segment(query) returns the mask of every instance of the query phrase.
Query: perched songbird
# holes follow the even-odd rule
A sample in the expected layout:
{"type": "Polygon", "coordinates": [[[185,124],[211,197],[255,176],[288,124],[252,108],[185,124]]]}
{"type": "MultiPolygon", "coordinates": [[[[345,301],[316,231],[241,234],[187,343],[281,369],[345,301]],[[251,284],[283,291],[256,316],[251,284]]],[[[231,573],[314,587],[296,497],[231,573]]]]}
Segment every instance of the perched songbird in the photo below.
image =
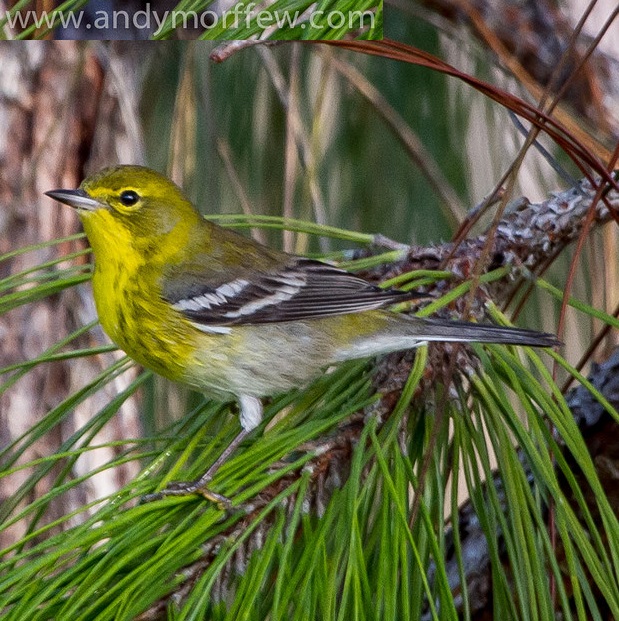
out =
{"type": "Polygon", "coordinates": [[[241,432],[199,481],[168,488],[163,494],[205,492],[207,483],[221,464],[249,432],[261,422],[263,397],[305,385],[328,366],[343,361],[412,348],[429,341],[482,342],[548,347],[558,344],[553,336],[532,331],[461,322],[422,319],[381,309],[416,295],[392,289],[382,289],[335,266],[273,250],[205,220],[175,184],[157,172],[138,166],[111,167],[85,179],[78,190],[53,190],[46,195],[77,209],[94,254],[93,292],[101,324],[111,339],[136,361],[159,374],[221,400],[239,400],[241,432]]]}

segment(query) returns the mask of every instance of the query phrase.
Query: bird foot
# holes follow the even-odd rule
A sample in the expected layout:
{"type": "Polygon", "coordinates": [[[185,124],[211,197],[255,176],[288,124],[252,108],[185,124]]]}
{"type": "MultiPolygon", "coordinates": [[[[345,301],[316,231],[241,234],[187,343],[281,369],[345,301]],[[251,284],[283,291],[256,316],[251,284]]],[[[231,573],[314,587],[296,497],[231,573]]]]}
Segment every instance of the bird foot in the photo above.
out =
{"type": "Polygon", "coordinates": [[[194,481],[184,482],[180,481],[172,482],[164,489],[155,493],[144,495],[142,498],[142,503],[152,502],[170,496],[186,496],[196,494],[203,496],[206,499],[216,504],[220,510],[225,511],[232,509],[232,503],[230,499],[225,496],[212,491],[207,486],[208,481],[202,478],[194,481]]]}

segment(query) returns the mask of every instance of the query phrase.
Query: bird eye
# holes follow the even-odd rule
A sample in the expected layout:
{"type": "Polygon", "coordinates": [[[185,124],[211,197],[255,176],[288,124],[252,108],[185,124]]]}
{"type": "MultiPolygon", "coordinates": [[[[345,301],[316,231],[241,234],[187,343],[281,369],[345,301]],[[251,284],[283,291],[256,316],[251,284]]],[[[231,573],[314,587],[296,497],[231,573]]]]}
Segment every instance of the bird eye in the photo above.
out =
{"type": "Polygon", "coordinates": [[[120,200],[124,206],[131,206],[135,205],[138,201],[140,197],[136,192],[131,190],[126,190],[128,191],[123,191],[120,195],[120,200]]]}

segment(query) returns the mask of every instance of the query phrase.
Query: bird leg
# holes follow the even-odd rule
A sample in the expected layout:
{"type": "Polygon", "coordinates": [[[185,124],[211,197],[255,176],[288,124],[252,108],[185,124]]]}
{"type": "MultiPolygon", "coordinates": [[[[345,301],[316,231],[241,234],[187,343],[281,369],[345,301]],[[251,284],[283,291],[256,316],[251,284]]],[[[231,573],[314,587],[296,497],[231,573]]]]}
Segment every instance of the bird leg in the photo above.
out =
{"type": "Polygon", "coordinates": [[[262,418],[262,404],[260,400],[254,397],[242,396],[238,399],[241,407],[240,417],[242,429],[235,437],[216,460],[199,479],[187,482],[172,482],[164,489],[159,492],[143,496],[143,501],[148,502],[170,496],[183,496],[197,493],[209,500],[216,503],[223,509],[230,509],[232,505],[230,500],[226,496],[210,491],[208,485],[220,467],[227,461],[230,456],[253,429],[258,426],[262,418]]]}

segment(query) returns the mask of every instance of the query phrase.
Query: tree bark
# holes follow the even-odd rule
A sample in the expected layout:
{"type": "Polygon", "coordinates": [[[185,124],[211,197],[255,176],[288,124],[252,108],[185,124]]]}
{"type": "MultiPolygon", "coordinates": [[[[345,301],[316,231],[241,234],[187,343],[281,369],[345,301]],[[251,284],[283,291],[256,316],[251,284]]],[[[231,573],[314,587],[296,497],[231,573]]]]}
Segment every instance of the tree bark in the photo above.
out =
{"type": "MultiPolygon", "coordinates": [[[[119,102],[95,47],[73,42],[30,42],[26,44],[2,42],[0,48],[0,117],[3,129],[0,147],[0,254],[80,232],[80,225],[75,213],[44,196],[44,191],[56,188],[76,188],[84,175],[87,167],[117,161],[118,144],[126,144],[126,130],[119,116],[119,102]]],[[[97,318],[88,285],[82,285],[16,308],[0,317],[0,367],[35,358],[72,331],[97,318]]],[[[40,365],[25,374],[10,390],[0,395],[0,446],[9,446],[86,381],[109,365],[111,354],[40,365]]],[[[18,463],[49,454],[129,382],[130,374],[118,379],[95,397],[87,400],[21,456],[18,463]]],[[[114,490],[135,473],[136,464],[117,471],[97,475],[90,486],[68,492],[56,514],[51,510],[45,519],[52,519],[114,490]]],[[[13,275],[86,247],[85,239],[79,239],[14,255],[0,264],[0,277],[13,275]]],[[[97,443],[139,435],[135,403],[128,403],[110,426],[96,439],[97,443]]],[[[109,449],[85,454],[75,465],[75,474],[89,472],[110,458],[109,449]]],[[[22,471],[2,480],[0,494],[5,499],[14,496],[31,472],[22,471]]],[[[72,343],[76,348],[107,342],[99,328],[72,343]]],[[[24,497],[38,497],[48,489],[53,479],[55,469],[24,497]]],[[[130,56],[113,62],[135,63],[130,56]]],[[[0,543],[8,543],[6,530],[0,543]]]]}

